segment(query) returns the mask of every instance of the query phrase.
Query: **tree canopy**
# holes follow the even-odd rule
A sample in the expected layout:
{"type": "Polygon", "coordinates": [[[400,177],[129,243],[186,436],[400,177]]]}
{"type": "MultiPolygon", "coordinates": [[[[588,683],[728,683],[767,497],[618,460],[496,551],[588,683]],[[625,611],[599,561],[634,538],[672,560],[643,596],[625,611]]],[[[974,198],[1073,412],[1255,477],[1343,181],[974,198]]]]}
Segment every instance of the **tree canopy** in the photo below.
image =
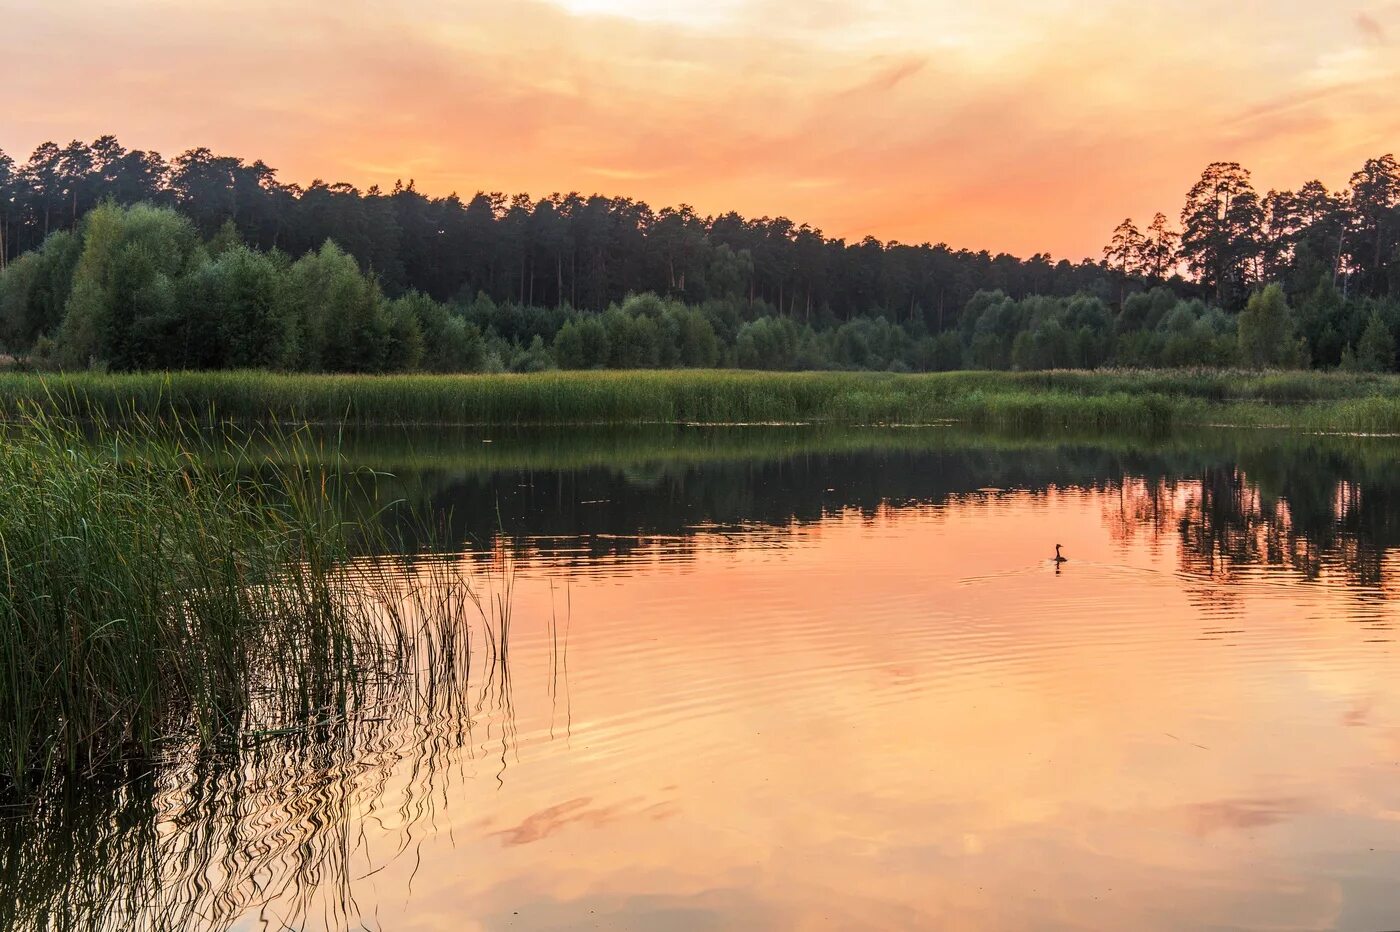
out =
{"type": "Polygon", "coordinates": [[[1213,162],[1187,192],[1177,231],[1161,211],[1144,228],[1128,217],[1117,227],[1100,261],[995,255],[947,246],[833,238],[784,217],[701,216],[688,206],[656,208],[628,198],[581,194],[425,196],[410,182],[362,191],[347,183],[285,184],[269,165],[194,148],[169,160],[104,136],[91,143],[41,144],[24,164],[0,152],[0,342],[7,351],[67,366],[224,368],[249,367],[353,371],[581,366],[753,365],[766,367],[931,368],[1255,363],[1337,365],[1366,349],[1368,366],[1388,358],[1373,318],[1393,337],[1400,315],[1400,165],[1389,155],[1367,160],[1340,193],[1312,180],[1294,191],[1256,192],[1249,171],[1236,163],[1213,162]],[[1272,322],[1287,307],[1288,338],[1279,344],[1272,322]]]}

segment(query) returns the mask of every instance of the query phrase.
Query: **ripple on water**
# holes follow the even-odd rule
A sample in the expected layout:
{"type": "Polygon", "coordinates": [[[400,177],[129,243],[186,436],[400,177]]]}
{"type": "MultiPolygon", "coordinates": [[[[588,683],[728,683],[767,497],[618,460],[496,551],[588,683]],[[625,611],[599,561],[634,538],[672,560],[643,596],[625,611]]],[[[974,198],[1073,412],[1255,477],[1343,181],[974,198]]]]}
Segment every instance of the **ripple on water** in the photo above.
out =
{"type": "MultiPolygon", "coordinates": [[[[899,477],[854,469],[844,485],[892,486],[884,498],[840,507],[825,474],[811,484],[820,508],[799,520],[667,520],[655,500],[630,534],[611,526],[514,537],[516,585],[508,665],[479,660],[468,693],[449,709],[426,693],[384,711],[378,729],[339,731],[335,748],[269,743],[265,760],[207,790],[227,804],[204,843],[240,845],[247,862],[226,858],[208,873],[247,877],[256,894],[222,901],[247,922],[269,902],[271,913],[348,917],[339,882],[353,876],[388,927],[459,928],[464,917],[510,917],[483,926],[616,925],[741,927],[760,914],[771,927],[1031,927],[1051,916],[1070,927],[1347,925],[1400,905],[1387,881],[1400,859],[1393,833],[1400,726],[1389,557],[1337,527],[1330,543],[1307,539],[1253,496],[1210,511],[1205,480],[1133,480],[1114,487],[1116,460],[1068,490],[1030,483],[1018,455],[987,455],[958,492],[893,487],[899,477]],[[336,855],[306,868],[307,839],[329,837],[336,855]],[[1059,571],[1044,558],[1058,540],[1072,557],[1059,571]]],[[[161,801],[174,837],[212,810],[188,781],[171,780],[161,801]]],[[[219,885],[202,874],[181,893],[197,899],[219,885]]],[[[502,569],[500,551],[465,556],[502,569]]]]}

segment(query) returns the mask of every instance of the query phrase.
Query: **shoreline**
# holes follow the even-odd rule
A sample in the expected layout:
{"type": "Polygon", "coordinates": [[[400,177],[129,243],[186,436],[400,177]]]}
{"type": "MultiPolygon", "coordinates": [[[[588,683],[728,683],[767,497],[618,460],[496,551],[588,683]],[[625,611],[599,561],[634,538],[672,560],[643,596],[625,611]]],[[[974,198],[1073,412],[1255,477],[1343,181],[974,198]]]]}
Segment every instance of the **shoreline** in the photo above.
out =
{"type": "Polygon", "coordinates": [[[206,423],[312,424],[398,427],[593,426],[646,423],[697,426],[832,424],[867,426],[935,426],[951,424],[1036,429],[1067,427],[1144,431],[1183,427],[1277,428],[1353,434],[1400,433],[1400,376],[1285,371],[1141,370],[1014,372],[967,371],[921,374],[723,370],[600,370],[490,375],[316,375],[252,371],[145,373],[0,373],[0,416],[36,407],[67,417],[175,419],[206,423]]]}

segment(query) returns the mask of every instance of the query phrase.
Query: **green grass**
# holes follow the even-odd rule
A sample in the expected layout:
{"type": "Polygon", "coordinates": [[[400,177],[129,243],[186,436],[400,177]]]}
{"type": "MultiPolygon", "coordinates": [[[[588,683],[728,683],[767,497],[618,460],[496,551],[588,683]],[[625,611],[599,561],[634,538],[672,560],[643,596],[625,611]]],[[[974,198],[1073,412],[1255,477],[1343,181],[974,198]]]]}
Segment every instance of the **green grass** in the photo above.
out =
{"type": "Polygon", "coordinates": [[[0,374],[0,413],[34,403],[78,417],[126,417],[134,412],[151,418],[334,423],[445,425],[576,424],[658,422],[737,423],[823,421],[864,424],[954,421],[976,425],[1027,428],[1064,427],[1145,430],[1223,422],[1358,431],[1400,431],[1400,377],[1309,372],[1137,371],[1004,373],[968,372],[910,375],[871,373],[778,373],[721,371],[554,372],[528,375],[418,376],[295,375],[258,372],[143,374],[0,374]]]}
{"type": "Polygon", "coordinates": [[[352,529],[340,519],[339,471],[290,456],[280,466],[204,456],[200,444],[175,432],[158,441],[149,425],[103,429],[97,442],[47,413],[20,409],[0,433],[0,660],[0,778],[21,800],[60,775],[94,772],[114,763],[156,758],[168,741],[209,744],[347,714],[366,682],[414,664],[409,648],[424,626],[436,625],[435,656],[448,656],[464,589],[446,594],[416,585],[388,559],[349,560],[352,529]]]}

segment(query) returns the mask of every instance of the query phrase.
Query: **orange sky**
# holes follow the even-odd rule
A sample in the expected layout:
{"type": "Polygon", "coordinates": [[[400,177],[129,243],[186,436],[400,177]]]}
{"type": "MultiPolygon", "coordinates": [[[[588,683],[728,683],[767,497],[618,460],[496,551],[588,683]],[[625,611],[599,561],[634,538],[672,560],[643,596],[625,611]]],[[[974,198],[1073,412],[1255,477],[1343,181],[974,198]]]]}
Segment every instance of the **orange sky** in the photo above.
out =
{"type": "Polygon", "coordinates": [[[5,90],[0,146],[21,158],[40,142],[115,133],[127,144],[173,154],[195,144],[271,163],[285,181],[344,180],[363,186],[411,177],[427,193],[594,191],[639,197],[657,207],[687,201],[703,213],[783,214],[847,238],[865,236],[1070,257],[1096,256],[1116,222],[1129,213],[1146,222],[1157,208],[1175,217],[1188,185],[1211,159],[1239,160],[1254,170],[1260,187],[1295,186],[1314,176],[1340,186],[1365,158],[1400,148],[1400,4],[1391,0],[1176,2],[1034,0],[862,0],[553,0],[333,0],[288,4],[266,0],[0,0],[0,86],[5,90]]]}

